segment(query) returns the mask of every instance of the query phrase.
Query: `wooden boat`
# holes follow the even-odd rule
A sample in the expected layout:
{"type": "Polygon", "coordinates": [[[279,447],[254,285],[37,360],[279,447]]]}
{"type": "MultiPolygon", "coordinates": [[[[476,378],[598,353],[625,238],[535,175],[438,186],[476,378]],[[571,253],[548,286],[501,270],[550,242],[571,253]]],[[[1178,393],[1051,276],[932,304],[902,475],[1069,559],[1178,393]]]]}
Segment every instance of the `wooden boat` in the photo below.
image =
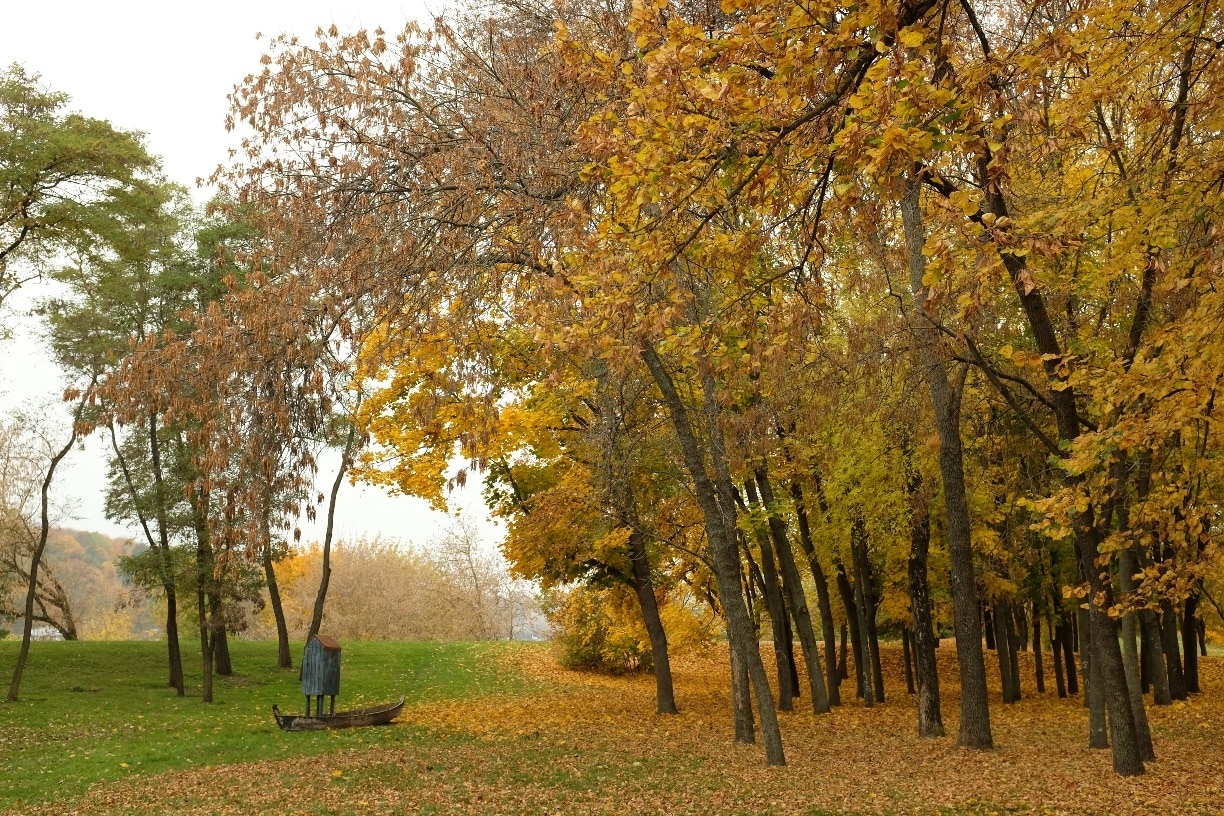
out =
{"type": "Polygon", "coordinates": [[[295,715],[281,714],[277,706],[273,706],[272,711],[278,725],[282,730],[292,731],[318,730],[378,725],[388,724],[399,715],[406,700],[402,695],[397,701],[374,706],[320,715],[295,715]]]}

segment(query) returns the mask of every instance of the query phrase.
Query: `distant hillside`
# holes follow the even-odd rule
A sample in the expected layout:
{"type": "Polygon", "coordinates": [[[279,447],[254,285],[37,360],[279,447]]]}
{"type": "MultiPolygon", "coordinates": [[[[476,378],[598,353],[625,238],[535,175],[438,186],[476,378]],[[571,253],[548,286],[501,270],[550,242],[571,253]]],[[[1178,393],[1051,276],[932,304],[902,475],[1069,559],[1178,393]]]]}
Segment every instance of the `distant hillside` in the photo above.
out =
{"type": "MultiPolygon", "coordinates": [[[[107,536],[102,533],[64,528],[57,528],[51,531],[44,559],[55,578],[64,589],[78,635],[82,639],[132,639],[155,635],[152,617],[143,603],[130,603],[134,600],[115,565],[119,558],[132,552],[134,548],[131,540],[107,536]]],[[[24,603],[24,586],[14,589],[14,609],[24,603]]],[[[19,629],[19,621],[6,621],[9,629],[19,629]]]]}

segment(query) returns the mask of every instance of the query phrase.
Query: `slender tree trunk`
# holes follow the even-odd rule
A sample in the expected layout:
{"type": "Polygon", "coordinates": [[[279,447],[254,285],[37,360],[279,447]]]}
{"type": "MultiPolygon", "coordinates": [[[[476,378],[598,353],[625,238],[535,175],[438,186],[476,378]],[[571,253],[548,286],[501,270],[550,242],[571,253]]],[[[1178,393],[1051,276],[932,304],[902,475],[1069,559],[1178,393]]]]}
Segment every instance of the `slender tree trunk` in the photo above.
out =
{"type": "Polygon", "coordinates": [[[1023,649],[1023,642],[1016,631],[1014,609],[1010,601],[1004,601],[1004,608],[1006,613],[1004,629],[1007,637],[1007,648],[1009,652],[1009,664],[1011,672],[1011,689],[1013,701],[1018,701],[1022,698],[1022,694],[1018,655],[1023,649]]]}
{"type": "Polygon", "coordinates": [[[634,588],[637,595],[650,641],[654,675],[656,682],[657,714],[677,714],[666,633],[662,623],[643,537],[637,525],[630,528],[629,546],[634,580],[634,588]]]}
{"type": "Polygon", "coordinates": [[[18,702],[20,686],[28,659],[33,627],[34,607],[40,566],[46,547],[50,529],[49,508],[49,492],[58,466],[71,450],[77,438],[77,426],[86,402],[82,401],[74,413],[71,432],[67,443],[52,456],[41,486],[40,499],[40,530],[37,544],[31,555],[28,584],[24,608],[22,641],[6,698],[8,702],[18,702]]]}
{"type": "MultiPolygon", "coordinates": [[[[959,396],[950,385],[938,329],[921,314],[915,314],[913,324],[918,341],[920,360],[930,395],[940,446],[939,461],[945,496],[946,530],[951,577],[950,586],[954,612],[954,625],[961,683],[961,713],[957,745],[974,748],[992,748],[986,680],[979,615],[979,604],[973,562],[967,492],[965,482],[959,416],[959,396]]],[[[923,280],[926,263],[922,251],[925,242],[920,205],[920,179],[912,175],[907,181],[901,208],[909,266],[911,289],[916,310],[921,310],[927,301],[923,280]]]]}
{"type": "MultiPolygon", "coordinates": [[[[693,431],[686,408],[653,345],[643,340],[641,347],[642,356],[663,397],[702,511],[721,601],[726,616],[730,647],[747,671],[755,693],[768,765],[784,765],[785,758],[776,711],[764,668],[740,589],[738,555],[735,543],[733,524],[728,525],[727,518],[734,519],[735,505],[726,506],[726,493],[734,491],[730,483],[718,488],[710,481],[701,447],[693,431]]],[[[719,460],[721,431],[717,426],[712,384],[708,375],[703,383],[706,418],[711,440],[711,453],[716,474],[725,469],[725,459],[719,460]]]]}
{"type": "Polygon", "coordinates": [[[202,701],[208,703],[213,702],[213,690],[215,629],[219,623],[209,617],[209,589],[214,579],[212,552],[208,528],[209,496],[202,491],[196,490],[192,508],[196,539],[197,597],[197,611],[202,661],[202,701]]]}
{"type": "MultiPolygon", "coordinates": [[[[168,517],[163,470],[161,462],[161,446],[157,423],[157,413],[151,410],[148,415],[148,437],[154,485],[154,508],[158,529],[158,548],[160,552],[161,578],[167,603],[166,627],[170,674],[169,685],[175,688],[178,696],[184,696],[185,692],[180,640],[178,629],[177,591],[170,552],[168,517]]],[[[136,502],[135,490],[125,470],[133,496],[133,501],[136,502]]]]}
{"type": "MultiPolygon", "coordinates": [[[[778,708],[782,711],[793,710],[793,699],[796,687],[791,685],[791,651],[786,640],[786,622],[787,614],[769,535],[758,517],[751,522],[760,551],[760,582],[770,618],[772,638],[778,681],[778,708]]],[[[751,505],[755,508],[760,508],[760,502],[754,482],[748,479],[745,483],[745,491],[751,505]]]]}
{"type": "Polygon", "coordinates": [[[995,637],[997,658],[1003,702],[1009,704],[1016,702],[1016,698],[1013,686],[1013,678],[1011,661],[1012,655],[1008,642],[1005,626],[1005,617],[1002,606],[1005,602],[998,600],[992,608],[991,615],[995,637]]]}
{"type": "Polygon", "coordinates": [[[1032,649],[1035,660],[1035,682],[1037,693],[1042,694],[1046,692],[1045,684],[1041,632],[1041,617],[1035,605],[1032,621],[1032,649]]]}
{"type": "MultiPolygon", "coordinates": [[[[846,614],[846,624],[849,628],[851,650],[855,656],[856,696],[860,698],[864,696],[862,681],[863,675],[862,670],[863,638],[858,615],[858,608],[854,588],[850,581],[844,566],[840,561],[835,564],[836,572],[836,581],[846,614]]],[[[848,676],[848,667],[845,657],[845,637],[843,633],[842,642],[842,657],[841,661],[843,676],[848,676]]]]}
{"type": "Polygon", "coordinates": [[[830,708],[823,670],[820,663],[818,646],[800,573],[796,563],[785,524],[777,510],[777,504],[766,468],[763,464],[756,468],[754,475],[756,484],[767,515],[767,523],[777,556],[782,586],[787,598],[788,606],[798,635],[807,672],[809,688],[813,709],[816,714],[827,713],[830,708]]]}
{"type": "Polygon", "coordinates": [[[278,645],[278,668],[285,669],[292,669],[292,660],[286,621],[273,562],[271,548],[271,541],[267,540],[262,559],[270,603],[276,624],[278,645]]]}
{"type": "Polygon", "coordinates": [[[1059,636],[1059,631],[1057,627],[1051,627],[1051,652],[1052,662],[1055,674],[1057,692],[1059,699],[1067,697],[1067,689],[1064,676],[1064,658],[1062,654],[1062,642],[1059,636]]]}
{"type": "Polygon", "coordinates": [[[916,690],[914,682],[914,676],[911,643],[911,631],[908,625],[902,625],[901,639],[903,650],[903,664],[907,695],[916,695],[916,690]]]}
{"type": "Polygon", "coordinates": [[[800,543],[813,576],[813,581],[817,594],[818,608],[825,645],[825,660],[827,693],[830,706],[840,705],[840,682],[841,678],[838,668],[836,630],[831,603],[827,577],[817,556],[811,536],[808,519],[803,501],[803,493],[798,482],[792,480],[790,484],[791,493],[795,503],[796,513],[800,534],[800,543]]]}
{"type": "Polygon", "coordinates": [[[326,526],[322,550],[322,559],[320,581],[312,613],[311,621],[307,636],[307,642],[320,631],[324,614],[326,598],[331,575],[330,554],[334,532],[334,522],[338,493],[344,477],[351,465],[356,441],[356,426],[350,422],[342,454],[341,462],[330,491],[326,526]]]}
{"type": "Polygon", "coordinates": [[[990,608],[984,606],[982,611],[985,645],[987,650],[997,650],[996,635],[996,624],[990,608]]]}
{"type": "Polygon", "coordinates": [[[863,689],[863,698],[865,707],[873,707],[875,702],[875,686],[872,669],[873,664],[870,653],[868,616],[869,590],[866,585],[867,579],[859,553],[860,549],[865,550],[866,544],[866,529],[861,517],[856,516],[852,523],[851,540],[851,550],[854,573],[854,598],[860,632],[860,650],[856,654],[856,662],[863,689]]]}
{"type": "Polygon", "coordinates": [[[1066,671],[1066,678],[1067,690],[1070,695],[1079,695],[1079,686],[1075,658],[1075,646],[1072,628],[1068,620],[1074,620],[1074,617],[1067,617],[1064,611],[1064,617],[1056,628],[1058,647],[1062,650],[1063,661],[1066,671]]]}
{"type": "MultiPolygon", "coordinates": [[[[848,676],[848,670],[847,666],[848,660],[848,625],[842,624],[840,632],[840,639],[838,664],[838,672],[840,680],[845,680],[848,676]]],[[[859,694],[861,697],[861,688],[859,694]]]]}

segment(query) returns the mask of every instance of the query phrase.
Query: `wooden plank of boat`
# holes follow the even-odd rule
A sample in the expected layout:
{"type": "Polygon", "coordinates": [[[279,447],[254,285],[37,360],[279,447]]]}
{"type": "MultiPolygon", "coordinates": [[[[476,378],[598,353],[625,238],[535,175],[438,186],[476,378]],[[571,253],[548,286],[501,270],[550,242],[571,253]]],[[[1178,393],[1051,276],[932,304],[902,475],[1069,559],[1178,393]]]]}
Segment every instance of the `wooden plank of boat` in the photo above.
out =
{"type": "Polygon", "coordinates": [[[277,706],[273,705],[273,713],[278,725],[282,730],[291,731],[318,730],[387,724],[400,714],[406,699],[402,696],[396,701],[375,706],[321,715],[295,715],[281,714],[277,706]]]}

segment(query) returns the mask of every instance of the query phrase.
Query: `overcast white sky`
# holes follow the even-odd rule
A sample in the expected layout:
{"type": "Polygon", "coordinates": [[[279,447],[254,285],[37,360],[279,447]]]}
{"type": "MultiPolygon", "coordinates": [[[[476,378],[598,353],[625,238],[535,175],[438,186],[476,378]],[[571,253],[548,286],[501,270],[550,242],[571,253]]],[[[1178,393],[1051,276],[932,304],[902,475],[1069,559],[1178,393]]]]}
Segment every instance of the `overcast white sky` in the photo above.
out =
{"type": "MultiPolygon", "coordinates": [[[[309,36],[319,27],[401,29],[409,19],[422,19],[445,8],[443,0],[236,0],[135,2],[130,0],[45,0],[27,3],[5,3],[0,30],[0,66],[18,62],[50,88],[70,95],[72,110],[111,121],[116,127],[144,132],[151,152],[161,157],[168,177],[190,187],[225,161],[232,140],[224,128],[228,94],[243,77],[258,70],[265,43],[255,38],[286,33],[309,36]]],[[[414,499],[388,497],[377,490],[343,486],[337,512],[337,532],[346,537],[377,534],[423,545],[439,535],[448,520],[414,499]]],[[[19,406],[49,406],[38,410],[56,413],[62,385],[53,363],[41,352],[33,322],[10,312],[5,321],[18,324],[13,339],[0,342],[0,411],[10,412],[19,406]]],[[[136,531],[107,522],[102,507],[104,444],[95,438],[71,456],[57,492],[74,517],[66,525],[118,535],[134,535],[136,531]]],[[[478,489],[471,489],[455,502],[469,514],[484,516],[478,489]]],[[[321,484],[331,485],[338,456],[322,462],[321,484]]],[[[28,309],[34,288],[13,309],[28,309]]],[[[305,527],[307,537],[322,537],[321,529],[305,527]]],[[[496,534],[488,525],[482,525],[487,537],[496,534]]]]}

